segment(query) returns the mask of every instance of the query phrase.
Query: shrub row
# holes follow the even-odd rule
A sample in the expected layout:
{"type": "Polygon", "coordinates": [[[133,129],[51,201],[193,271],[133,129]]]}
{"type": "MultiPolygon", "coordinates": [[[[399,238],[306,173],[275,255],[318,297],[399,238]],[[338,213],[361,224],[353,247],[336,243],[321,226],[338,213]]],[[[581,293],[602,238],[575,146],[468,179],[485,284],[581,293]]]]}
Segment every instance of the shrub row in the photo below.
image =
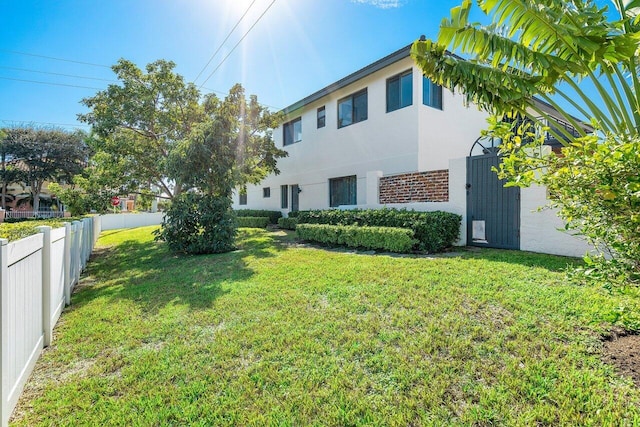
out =
{"type": "Polygon", "coordinates": [[[237,217],[267,217],[270,224],[277,224],[278,219],[283,216],[282,215],[281,211],[260,210],[244,209],[235,210],[237,217]]]}
{"type": "Polygon", "coordinates": [[[37,226],[50,226],[53,228],[63,227],[65,222],[69,222],[80,219],[78,218],[67,217],[65,218],[46,219],[23,221],[12,223],[5,222],[0,225],[0,238],[5,238],[12,242],[38,233],[37,226]]]}
{"type": "Polygon", "coordinates": [[[298,222],[297,218],[293,217],[289,217],[285,218],[283,217],[278,219],[278,226],[283,229],[294,230],[296,229],[296,226],[298,222]]]}
{"type": "Polygon", "coordinates": [[[237,221],[238,227],[257,228],[266,228],[270,221],[269,217],[256,217],[248,216],[246,217],[237,217],[237,221]]]}
{"type": "Polygon", "coordinates": [[[373,249],[377,249],[395,252],[409,252],[416,242],[413,238],[413,231],[408,229],[388,227],[346,226],[319,224],[298,224],[296,230],[298,237],[304,240],[313,241],[326,244],[344,245],[356,248],[373,249]]]}
{"type": "Polygon", "coordinates": [[[462,216],[455,214],[441,211],[425,212],[391,209],[386,209],[348,210],[325,210],[303,211],[298,213],[298,224],[355,225],[359,226],[404,228],[413,230],[418,249],[431,252],[439,252],[452,245],[459,237],[462,216]]]}

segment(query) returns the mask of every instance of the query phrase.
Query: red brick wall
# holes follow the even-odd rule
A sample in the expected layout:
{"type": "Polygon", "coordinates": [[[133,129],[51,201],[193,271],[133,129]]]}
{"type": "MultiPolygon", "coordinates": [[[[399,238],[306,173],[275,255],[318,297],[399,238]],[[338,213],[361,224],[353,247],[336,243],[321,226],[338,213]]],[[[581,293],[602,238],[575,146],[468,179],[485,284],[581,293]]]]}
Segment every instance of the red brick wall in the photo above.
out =
{"type": "Polygon", "coordinates": [[[449,171],[446,169],[432,171],[411,173],[382,177],[379,182],[379,204],[422,202],[445,202],[449,201],[448,185],[449,177],[449,171]]]}

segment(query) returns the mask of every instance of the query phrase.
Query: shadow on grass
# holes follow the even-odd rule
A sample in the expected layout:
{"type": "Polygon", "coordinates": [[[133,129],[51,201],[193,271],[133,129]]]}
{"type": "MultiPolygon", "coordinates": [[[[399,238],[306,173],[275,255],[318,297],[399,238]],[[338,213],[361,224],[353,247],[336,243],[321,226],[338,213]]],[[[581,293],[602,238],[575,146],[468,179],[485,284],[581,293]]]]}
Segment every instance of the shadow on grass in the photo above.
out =
{"type": "Polygon", "coordinates": [[[114,246],[97,250],[92,259],[74,296],[72,308],[79,308],[95,299],[106,298],[113,300],[127,299],[135,302],[146,314],[154,314],[169,304],[187,305],[190,310],[208,309],[215,299],[227,293],[223,285],[248,280],[254,273],[246,261],[250,258],[262,258],[273,257],[277,252],[287,249],[276,244],[270,236],[249,230],[239,232],[238,249],[229,253],[204,255],[188,255],[171,253],[164,242],[125,240],[114,246]]]}
{"type": "Polygon", "coordinates": [[[496,262],[521,265],[527,267],[542,268],[552,272],[560,272],[565,271],[569,268],[579,266],[583,264],[582,260],[578,258],[512,250],[483,248],[469,247],[458,256],[463,259],[477,259],[496,262]]]}

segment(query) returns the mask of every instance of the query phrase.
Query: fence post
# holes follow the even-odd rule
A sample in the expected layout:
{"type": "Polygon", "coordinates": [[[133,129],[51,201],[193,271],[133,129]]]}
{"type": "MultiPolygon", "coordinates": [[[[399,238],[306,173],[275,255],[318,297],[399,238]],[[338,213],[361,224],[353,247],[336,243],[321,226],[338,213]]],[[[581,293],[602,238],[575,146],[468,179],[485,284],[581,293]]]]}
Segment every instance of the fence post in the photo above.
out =
{"type": "Polygon", "coordinates": [[[71,227],[72,227],[70,223],[64,223],[65,230],[64,251],[63,261],[64,263],[64,286],[65,304],[70,306],[71,302],[71,277],[70,273],[71,265],[71,227]]]}
{"type": "Polygon", "coordinates": [[[8,303],[9,295],[8,270],[8,256],[7,251],[8,239],[0,239],[0,401],[0,426],[4,427],[8,426],[9,412],[9,405],[8,398],[10,389],[9,378],[9,339],[8,335],[9,321],[8,303]]]}
{"type": "Polygon", "coordinates": [[[42,309],[43,317],[44,339],[43,343],[44,347],[49,346],[51,342],[53,325],[51,323],[51,226],[40,226],[36,229],[43,234],[42,263],[42,309]]]}

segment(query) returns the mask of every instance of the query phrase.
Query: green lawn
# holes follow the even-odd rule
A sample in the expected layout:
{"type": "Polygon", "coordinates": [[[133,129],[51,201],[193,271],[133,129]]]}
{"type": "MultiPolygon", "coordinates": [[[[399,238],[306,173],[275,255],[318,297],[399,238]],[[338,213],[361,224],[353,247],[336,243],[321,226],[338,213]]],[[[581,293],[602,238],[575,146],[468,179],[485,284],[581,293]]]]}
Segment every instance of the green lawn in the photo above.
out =
{"type": "Polygon", "coordinates": [[[189,257],[173,255],[151,238],[152,228],[104,232],[98,244],[101,252],[90,264],[82,286],[57,325],[54,345],[43,354],[12,420],[17,425],[464,425],[640,425],[640,391],[601,360],[601,336],[611,325],[612,314],[622,305],[638,312],[640,304],[629,297],[608,295],[601,289],[565,284],[562,271],[569,259],[518,252],[487,250],[467,252],[458,257],[428,258],[367,255],[283,245],[277,233],[246,229],[241,232],[238,251],[221,255],[189,257]]]}

